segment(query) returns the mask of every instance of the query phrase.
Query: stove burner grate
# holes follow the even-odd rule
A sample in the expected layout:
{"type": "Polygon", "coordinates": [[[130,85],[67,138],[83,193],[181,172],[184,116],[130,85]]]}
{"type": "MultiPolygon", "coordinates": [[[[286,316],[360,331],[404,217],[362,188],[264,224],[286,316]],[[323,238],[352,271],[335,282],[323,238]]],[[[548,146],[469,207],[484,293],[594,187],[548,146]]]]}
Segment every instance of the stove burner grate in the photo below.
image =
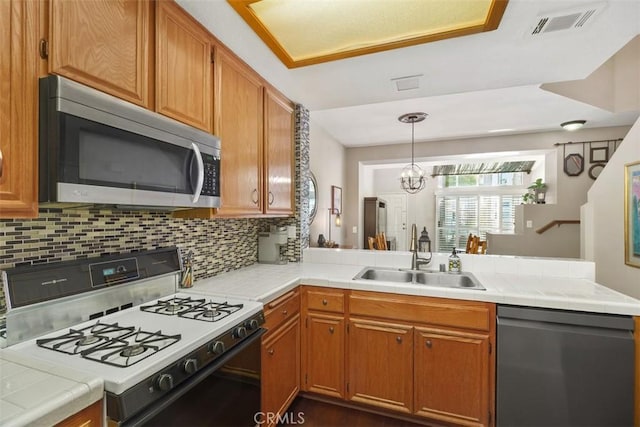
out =
{"type": "Polygon", "coordinates": [[[180,317],[204,321],[214,322],[222,319],[243,308],[243,304],[230,304],[226,301],[221,303],[210,301],[201,305],[194,307],[187,311],[179,314],[180,317]]]}
{"type": "Polygon", "coordinates": [[[68,332],[49,338],[37,339],[36,342],[38,346],[68,354],[79,354],[89,346],[96,345],[107,342],[113,339],[117,339],[128,336],[134,332],[135,327],[123,327],[114,322],[113,324],[97,322],[96,324],[79,329],[70,328],[68,332]]]}
{"type": "Polygon", "coordinates": [[[111,340],[88,349],[81,352],[82,357],[110,365],[120,367],[127,367],[139,362],[173,344],[181,339],[181,334],[171,335],[167,335],[163,334],[159,331],[155,332],[150,332],[139,330],[129,335],[121,338],[111,340]]]}
{"type": "Polygon", "coordinates": [[[205,299],[194,299],[190,297],[175,297],[165,300],[159,300],[153,304],[142,306],[139,308],[143,311],[167,315],[179,315],[205,303],[205,299]]]}

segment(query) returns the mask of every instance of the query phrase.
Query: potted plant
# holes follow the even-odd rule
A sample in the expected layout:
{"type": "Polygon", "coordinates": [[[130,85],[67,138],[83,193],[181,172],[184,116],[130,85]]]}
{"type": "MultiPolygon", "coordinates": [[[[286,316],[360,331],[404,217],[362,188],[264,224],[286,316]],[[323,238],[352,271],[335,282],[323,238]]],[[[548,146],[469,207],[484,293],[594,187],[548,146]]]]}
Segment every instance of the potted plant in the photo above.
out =
{"type": "Polygon", "coordinates": [[[544,204],[545,202],[546,193],[547,185],[543,182],[542,178],[539,178],[528,187],[529,191],[523,195],[523,203],[533,203],[544,204]]]}

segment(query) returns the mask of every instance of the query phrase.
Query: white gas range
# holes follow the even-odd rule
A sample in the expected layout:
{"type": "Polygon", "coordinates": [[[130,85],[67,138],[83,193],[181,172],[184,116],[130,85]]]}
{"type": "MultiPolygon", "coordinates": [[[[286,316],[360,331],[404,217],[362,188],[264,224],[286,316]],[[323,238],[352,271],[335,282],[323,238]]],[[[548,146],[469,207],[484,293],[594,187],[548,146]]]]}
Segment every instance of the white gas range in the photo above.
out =
{"type": "MultiPolygon", "coordinates": [[[[227,380],[240,370],[244,373],[237,383],[259,390],[259,354],[253,356],[252,365],[241,369],[223,369],[237,356],[259,343],[264,319],[261,302],[179,292],[180,255],[176,248],[165,249],[34,267],[20,267],[4,272],[6,292],[10,306],[7,316],[8,351],[66,366],[101,377],[104,381],[108,421],[118,425],[136,425],[153,424],[153,419],[170,408],[180,411],[175,402],[203,381],[223,375],[227,380]]],[[[245,419],[248,426],[259,407],[259,396],[258,406],[254,405],[245,419]]]]}

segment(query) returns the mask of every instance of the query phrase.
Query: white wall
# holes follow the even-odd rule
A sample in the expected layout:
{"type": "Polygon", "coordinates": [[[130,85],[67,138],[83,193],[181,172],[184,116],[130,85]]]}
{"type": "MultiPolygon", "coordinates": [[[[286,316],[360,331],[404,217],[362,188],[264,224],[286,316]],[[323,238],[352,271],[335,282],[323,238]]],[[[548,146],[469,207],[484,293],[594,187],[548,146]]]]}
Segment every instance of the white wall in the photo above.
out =
{"type": "Polygon", "coordinates": [[[624,164],[640,161],[640,118],[628,133],[591,188],[588,193],[588,203],[585,209],[588,213],[582,217],[582,221],[589,221],[585,226],[585,230],[591,231],[593,235],[582,243],[591,245],[583,251],[589,260],[595,261],[596,267],[596,281],[606,286],[636,298],[640,298],[640,268],[635,268],[625,264],[624,253],[625,240],[624,235],[624,164]]]}
{"type": "MultiPolygon", "coordinates": [[[[331,186],[337,186],[342,188],[343,210],[346,209],[345,197],[349,195],[345,183],[345,148],[321,127],[315,123],[311,117],[310,128],[310,168],[316,178],[318,186],[317,193],[317,214],[310,228],[310,246],[317,246],[318,235],[323,234],[325,239],[329,240],[329,209],[331,205],[331,186]]],[[[340,244],[344,243],[345,227],[336,227],[333,221],[331,221],[331,239],[340,244]]],[[[335,220],[334,215],[331,220],[335,220]]]]}

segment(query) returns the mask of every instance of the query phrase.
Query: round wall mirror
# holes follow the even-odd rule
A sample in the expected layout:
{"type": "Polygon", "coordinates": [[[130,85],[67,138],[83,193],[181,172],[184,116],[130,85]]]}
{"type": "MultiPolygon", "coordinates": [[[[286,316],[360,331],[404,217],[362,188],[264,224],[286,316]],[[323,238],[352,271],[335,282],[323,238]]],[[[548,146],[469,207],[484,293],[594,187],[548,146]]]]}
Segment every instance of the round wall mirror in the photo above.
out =
{"type": "Polygon", "coordinates": [[[309,176],[310,178],[308,182],[309,188],[309,197],[308,201],[309,205],[309,219],[308,223],[311,224],[316,216],[317,210],[317,182],[315,177],[313,173],[309,171],[309,176]]]}

